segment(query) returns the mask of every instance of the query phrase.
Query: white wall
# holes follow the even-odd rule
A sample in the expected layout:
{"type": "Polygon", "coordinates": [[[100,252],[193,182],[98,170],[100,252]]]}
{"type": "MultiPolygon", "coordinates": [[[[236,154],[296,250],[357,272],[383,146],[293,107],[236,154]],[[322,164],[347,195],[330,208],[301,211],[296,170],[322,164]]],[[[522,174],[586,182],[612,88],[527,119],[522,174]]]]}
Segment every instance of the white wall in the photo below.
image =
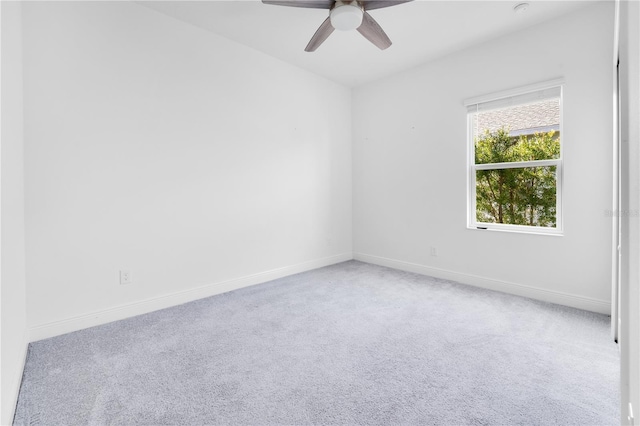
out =
{"type": "Polygon", "coordinates": [[[21,380],[27,345],[25,271],[25,248],[23,162],[23,120],[21,32],[21,6],[19,2],[0,2],[1,22],[1,119],[0,178],[1,182],[0,195],[1,224],[0,231],[0,270],[1,349],[0,358],[1,389],[0,422],[4,424],[11,424],[17,396],[21,380]]]}
{"type": "Polygon", "coordinates": [[[131,2],[44,2],[24,4],[25,172],[28,319],[33,340],[49,336],[351,258],[351,90],[222,38],[131,2]],[[118,285],[120,269],[130,269],[134,283],[128,286],[118,285]]]}
{"type": "Polygon", "coordinates": [[[602,312],[610,310],[610,276],[611,219],[604,214],[611,206],[611,182],[612,86],[611,65],[614,5],[608,2],[589,6],[576,13],[454,54],[401,74],[355,89],[353,98],[354,136],[354,256],[359,259],[602,312]],[[560,77],[565,78],[563,144],[564,166],[564,237],[547,236],[467,229],[467,144],[465,99],[560,77]],[[438,257],[430,257],[430,246],[437,249],[438,257]]]}

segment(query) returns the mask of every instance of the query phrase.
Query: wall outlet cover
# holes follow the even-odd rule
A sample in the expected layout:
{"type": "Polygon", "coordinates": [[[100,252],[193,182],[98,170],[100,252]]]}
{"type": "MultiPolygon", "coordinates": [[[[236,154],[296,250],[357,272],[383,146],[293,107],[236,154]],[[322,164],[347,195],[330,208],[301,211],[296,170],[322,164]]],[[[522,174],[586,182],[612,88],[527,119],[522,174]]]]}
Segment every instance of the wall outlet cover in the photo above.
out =
{"type": "Polygon", "coordinates": [[[127,270],[121,270],[120,273],[120,284],[123,285],[131,284],[132,283],[132,279],[131,272],[127,270]]]}

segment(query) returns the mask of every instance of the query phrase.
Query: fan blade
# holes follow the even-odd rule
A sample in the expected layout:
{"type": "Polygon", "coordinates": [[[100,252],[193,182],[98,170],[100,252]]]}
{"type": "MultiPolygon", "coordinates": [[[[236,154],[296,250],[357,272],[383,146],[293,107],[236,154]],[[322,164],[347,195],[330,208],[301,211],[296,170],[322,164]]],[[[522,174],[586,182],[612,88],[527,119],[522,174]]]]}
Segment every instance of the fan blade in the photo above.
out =
{"type": "Polygon", "coordinates": [[[305,51],[309,52],[313,52],[334,32],[334,28],[331,24],[330,18],[327,18],[321,25],[311,39],[305,49],[305,51]]]}
{"type": "Polygon", "coordinates": [[[376,46],[382,50],[383,50],[391,46],[392,42],[376,21],[365,11],[363,15],[363,20],[361,26],[357,28],[357,31],[361,33],[364,37],[376,46]]]}
{"type": "Polygon", "coordinates": [[[284,6],[304,8],[325,9],[331,9],[335,1],[333,0],[261,0],[264,4],[284,6]]]}
{"type": "Polygon", "coordinates": [[[365,10],[371,10],[383,8],[405,3],[412,1],[413,0],[363,0],[363,6],[365,10]]]}

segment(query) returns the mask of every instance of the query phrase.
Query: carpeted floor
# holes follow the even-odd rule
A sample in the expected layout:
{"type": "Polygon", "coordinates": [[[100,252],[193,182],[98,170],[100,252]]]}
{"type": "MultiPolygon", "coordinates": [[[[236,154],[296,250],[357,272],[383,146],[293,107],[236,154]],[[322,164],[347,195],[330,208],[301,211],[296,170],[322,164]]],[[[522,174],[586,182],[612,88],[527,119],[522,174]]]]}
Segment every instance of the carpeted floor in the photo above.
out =
{"type": "Polygon", "coordinates": [[[31,343],[14,423],[21,425],[150,425],[171,424],[194,425],[214,424],[237,425],[297,424],[544,425],[619,425],[619,359],[616,346],[609,337],[609,319],[605,316],[354,261],[350,261],[137,317],[41,341],[31,343]]]}

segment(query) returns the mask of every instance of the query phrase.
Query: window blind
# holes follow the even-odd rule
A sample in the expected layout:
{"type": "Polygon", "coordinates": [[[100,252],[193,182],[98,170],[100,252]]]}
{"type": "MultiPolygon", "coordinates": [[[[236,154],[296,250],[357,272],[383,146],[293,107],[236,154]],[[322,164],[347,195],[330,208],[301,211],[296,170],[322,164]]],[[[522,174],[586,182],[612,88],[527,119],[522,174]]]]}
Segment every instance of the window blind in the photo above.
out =
{"type": "Polygon", "coordinates": [[[512,106],[538,102],[551,99],[558,98],[561,96],[562,86],[556,84],[556,86],[515,94],[505,96],[492,99],[488,99],[484,100],[481,98],[470,99],[464,103],[469,113],[486,111],[504,108],[512,106]]]}

